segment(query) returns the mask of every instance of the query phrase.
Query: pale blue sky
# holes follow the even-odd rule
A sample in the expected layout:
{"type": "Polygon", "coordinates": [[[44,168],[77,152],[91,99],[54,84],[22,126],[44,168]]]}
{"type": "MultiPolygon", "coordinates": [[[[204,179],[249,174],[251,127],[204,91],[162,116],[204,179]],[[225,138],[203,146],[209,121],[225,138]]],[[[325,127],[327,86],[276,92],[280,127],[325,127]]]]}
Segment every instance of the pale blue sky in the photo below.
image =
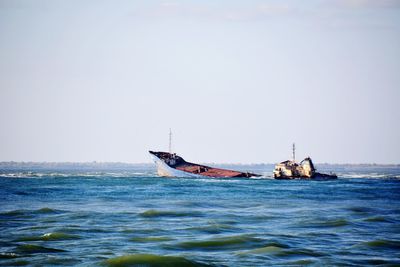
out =
{"type": "Polygon", "coordinates": [[[149,162],[147,150],[167,150],[169,127],[174,131],[174,150],[189,160],[203,162],[277,162],[290,157],[291,142],[297,142],[299,158],[309,155],[317,162],[346,163],[400,163],[400,111],[400,1],[390,0],[228,1],[123,1],[0,0],[0,161],[104,161],[149,162]]]}

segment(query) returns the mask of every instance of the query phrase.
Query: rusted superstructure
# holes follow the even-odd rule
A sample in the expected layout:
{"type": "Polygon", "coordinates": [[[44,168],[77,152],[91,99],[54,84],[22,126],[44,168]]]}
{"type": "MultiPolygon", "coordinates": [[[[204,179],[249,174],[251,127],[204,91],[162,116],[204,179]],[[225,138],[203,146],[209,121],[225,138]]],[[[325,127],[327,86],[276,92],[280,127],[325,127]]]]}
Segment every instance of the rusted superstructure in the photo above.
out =
{"type": "Polygon", "coordinates": [[[325,174],[317,172],[312,161],[310,157],[306,158],[299,163],[295,162],[295,146],[293,143],[293,159],[291,160],[284,161],[276,165],[274,170],[273,175],[275,179],[321,179],[325,180],[328,179],[335,179],[338,177],[334,174],[325,174]]]}
{"type": "Polygon", "coordinates": [[[224,178],[245,177],[245,178],[262,176],[257,174],[246,172],[216,168],[198,164],[193,163],[185,161],[182,157],[179,156],[174,153],[164,152],[159,152],[149,151],[155,162],[157,166],[157,171],[160,176],[181,177],[203,177],[224,178]]]}

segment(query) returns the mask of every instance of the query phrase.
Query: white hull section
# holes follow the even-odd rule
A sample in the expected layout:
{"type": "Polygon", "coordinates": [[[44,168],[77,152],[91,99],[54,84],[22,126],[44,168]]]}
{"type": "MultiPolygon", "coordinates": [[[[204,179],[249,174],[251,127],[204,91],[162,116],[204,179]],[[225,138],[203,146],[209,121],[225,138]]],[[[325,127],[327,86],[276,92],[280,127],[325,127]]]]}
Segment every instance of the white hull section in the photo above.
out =
{"type": "Polygon", "coordinates": [[[202,177],[204,176],[194,174],[187,172],[182,171],[172,168],[165,163],[157,157],[151,154],[150,155],[152,159],[155,163],[157,168],[157,173],[159,176],[168,177],[202,177]]]}

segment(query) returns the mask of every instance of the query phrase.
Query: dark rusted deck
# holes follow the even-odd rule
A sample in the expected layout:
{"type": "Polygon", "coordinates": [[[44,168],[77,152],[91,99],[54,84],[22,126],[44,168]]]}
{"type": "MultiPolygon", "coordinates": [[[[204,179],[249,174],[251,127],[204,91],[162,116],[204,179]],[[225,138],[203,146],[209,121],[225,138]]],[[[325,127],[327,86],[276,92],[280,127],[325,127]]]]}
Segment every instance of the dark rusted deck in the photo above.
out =
{"type": "Polygon", "coordinates": [[[187,162],[181,157],[174,154],[169,153],[165,152],[157,152],[149,151],[149,152],[162,160],[170,167],[175,169],[193,174],[202,175],[202,176],[220,178],[246,177],[255,177],[262,176],[257,174],[246,172],[242,172],[231,170],[216,168],[198,164],[187,162]]]}

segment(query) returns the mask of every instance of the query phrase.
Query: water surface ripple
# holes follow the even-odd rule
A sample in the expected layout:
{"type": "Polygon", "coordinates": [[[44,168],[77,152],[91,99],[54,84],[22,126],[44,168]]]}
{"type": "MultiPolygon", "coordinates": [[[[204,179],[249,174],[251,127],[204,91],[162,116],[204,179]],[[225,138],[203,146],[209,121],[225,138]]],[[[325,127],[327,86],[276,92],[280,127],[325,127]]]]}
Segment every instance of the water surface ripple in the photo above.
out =
{"type": "MultiPolygon", "coordinates": [[[[326,265],[333,266],[400,265],[400,168],[338,168],[339,179],[332,181],[281,181],[269,179],[268,175],[262,179],[214,179],[160,178],[155,175],[153,166],[141,166],[108,170],[65,169],[33,170],[4,168],[0,170],[0,266],[219,266],[273,266],[326,265]]],[[[259,167],[246,166],[246,171],[269,173],[272,166],[259,167]]]]}

